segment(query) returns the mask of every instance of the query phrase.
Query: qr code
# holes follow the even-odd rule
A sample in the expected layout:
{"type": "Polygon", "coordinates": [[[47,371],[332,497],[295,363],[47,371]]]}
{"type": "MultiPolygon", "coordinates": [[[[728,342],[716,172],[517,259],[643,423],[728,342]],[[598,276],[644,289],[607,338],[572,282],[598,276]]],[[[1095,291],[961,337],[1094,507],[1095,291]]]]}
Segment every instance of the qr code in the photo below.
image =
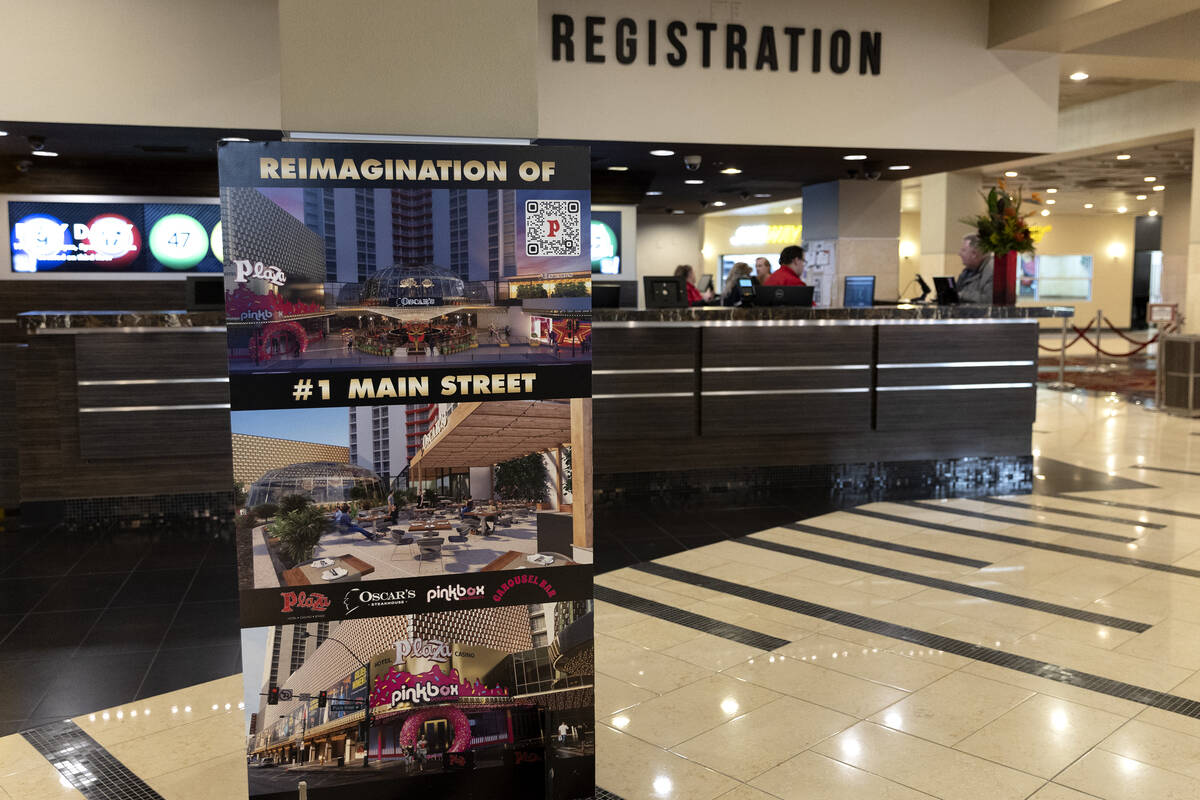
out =
{"type": "Polygon", "coordinates": [[[530,256],[576,256],[581,254],[581,235],[580,202],[575,200],[526,200],[525,208],[526,253],[530,256]]]}

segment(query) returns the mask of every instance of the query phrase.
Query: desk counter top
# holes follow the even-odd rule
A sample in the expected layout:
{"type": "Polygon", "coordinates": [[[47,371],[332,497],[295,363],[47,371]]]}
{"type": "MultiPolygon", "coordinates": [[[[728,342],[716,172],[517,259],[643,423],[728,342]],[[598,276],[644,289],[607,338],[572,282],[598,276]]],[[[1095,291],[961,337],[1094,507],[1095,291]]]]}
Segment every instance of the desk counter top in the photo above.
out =
{"type": "Polygon", "coordinates": [[[878,306],[867,308],[814,308],[790,306],[756,307],[731,307],[709,306],[636,310],[632,309],[593,309],[593,321],[599,326],[627,323],[672,323],[686,325],[726,325],[737,322],[826,325],[849,324],[911,323],[987,321],[993,322],[1030,320],[1074,316],[1074,309],[1070,307],[1040,306],[996,306],[974,305],[942,306],[931,304],[908,304],[897,306],[878,306]]]}

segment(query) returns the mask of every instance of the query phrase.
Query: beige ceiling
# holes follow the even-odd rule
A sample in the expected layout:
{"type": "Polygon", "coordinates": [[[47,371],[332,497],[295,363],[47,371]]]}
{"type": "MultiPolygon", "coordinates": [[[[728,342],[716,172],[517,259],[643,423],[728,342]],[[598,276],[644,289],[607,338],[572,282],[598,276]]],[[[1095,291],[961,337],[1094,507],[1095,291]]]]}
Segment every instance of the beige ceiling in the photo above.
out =
{"type": "Polygon", "coordinates": [[[459,403],[451,412],[449,421],[428,446],[417,453],[412,460],[412,469],[484,467],[538,452],[545,452],[570,443],[570,402],[565,400],[527,401],[459,403]]]}

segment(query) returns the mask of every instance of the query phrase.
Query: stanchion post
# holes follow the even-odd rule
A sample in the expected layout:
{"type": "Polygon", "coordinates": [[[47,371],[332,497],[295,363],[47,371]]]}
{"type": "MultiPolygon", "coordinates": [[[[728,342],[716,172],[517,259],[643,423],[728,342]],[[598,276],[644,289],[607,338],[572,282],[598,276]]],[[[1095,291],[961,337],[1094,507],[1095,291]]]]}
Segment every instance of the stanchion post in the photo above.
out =
{"type": "Polygon", "coordinates": [[[1065,385],[1065,363],[1067,355],[1068,321],[1070,318],[1064,317],[1062,323],[1060,360],[1058,382],[1060,386],[1065,385]]]}
{"type": "Polygon", "coordinates": [[[1095,322],[1096,326],[1096,367],[1098,372],[1101,365],[1101,352],[1100,352],[1103,321],[1103,311],[1098,309],[1095,322]]]}
{"type": "Polygon", "coordinates": [[[308,786],[306,781],[300,781],[298,784],[298,796],[299,800],[307,800],[307,792],[308,786]]]}

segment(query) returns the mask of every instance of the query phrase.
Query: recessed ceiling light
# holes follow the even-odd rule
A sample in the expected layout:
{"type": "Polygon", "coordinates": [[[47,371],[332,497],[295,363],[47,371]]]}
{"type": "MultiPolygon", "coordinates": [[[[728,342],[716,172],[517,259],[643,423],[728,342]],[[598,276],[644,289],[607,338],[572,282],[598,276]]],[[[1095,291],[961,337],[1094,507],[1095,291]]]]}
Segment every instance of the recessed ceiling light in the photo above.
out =
{"type": "Polygon", "coordinates": [[[684,184],[693,185],[699,185],[704,183],[703,179],[686,179],[684,184]]]}
{"type": "Polygon", "coordinates": [[[902,164],[900,165],[892,165],[888,167],[889,170],[894,171],[902,171],[911,169],[911,166],[906,164],[902,164]]]}
{"type": "Polygon", "coordinates": [[[1120,153],[1115,156],[1116,160],[1128,160],[1132,158],[1131,154],[1127,153],[1120,153]]]}
{"type": "Polygon", "coordinates": [[[1073,81],[1081,81],[1085,80],[1089,78],[1089,74],[1081,71],[1077,71],[1069,75],[1069,78],[1073,81]]]}
{"type": "Polygon", "coordinates": [[[1158,214],[1157,210],[1151,208],[1148,212],[1148,216],[1157,216],[1158,214]]]}
{"type": "Polygon", "coordinates": [[[607,168],[610,171],[614,171],[621,172],[628,171],[629,167],[625,166],[614,165],[607,168]]]}
{"type": "Polygon", "coordinates": [[[249,142],[250,139],[242,137],[223,137],[218,141],[225,142],[249,142]]]}
{"type": "Polygon", "coordinates": [[[1146,200],[1148,195],[1142,194],[1138,195],[1136,195],[1136,199],[1139,200],[1146,200]]]}
{"type": "Polygon", "coordinates": [[[674,209],[670,210],[671,215],[672,214],[684,214],[685,212],[684,210],[680,209],[674,209]]]}
{"type": "Polygon", "coordinates": [[[662,191],[655,190],[651,190],[646,192],[646,196],[658,196],[662,195],[662,191]]]}
{"type": "Polygon", "coordinates": [[[1004,177],[1017,177],[1019,173],[1014,170],[1009,170],[1004,172],[1004,177]]]}
{"type": "Polygon", "coordinates": [[[649,151],[651,155],[660,157],[673,156],[675,153],[675,151],[667,149],[657,149],[649,151]]]}
{"type": "Polygon", "coordinates": [[[60,154],[54,151],[42,150],[38,150],[36,151],[32,151],[32,155],[42,157],[56,157],[60,154]]]}
{"type": "Polygon", "coordinates": [[[1083,207],[1086,209],[1090,209],[1094,207],[1094,203],[1085,203],[1083,207]]]}
{"type": "Polygon", "coordinates": [[[1040,213],[1043,217],[1047,216],[1051,213],[1049,209],[1042,209],[1040,213]]]}
{"type": "Polygon", "coordinates": [[[1163,191],[1165,190],[1165,185],[1156,185],[1151,189],[1156,192],[1163,191]]]}
{"type": "Polygon", "coordinates": [[[724,201],[718,201],[720,200],[710,203],[714,207],[722,207],[726,206],[726,202],[724,201]]]}
{"type": "Polygon", "coordinates": [[[1117,209],[1118,213],[1119,213],[1123,214],[1127,212],[1127,207],[1123,206],[1121,206],[1117,209]]]}
{"type": "Polygon", "coordinates": [[[755,193],[753,196],[756,198],[767,198],[771,197],[771,193],[755,193]]]}
{"type": "Polygon", "coordinates": [[[1054,194],[1058,192],[1058,188],[1048,188],[1044,191],[1049,194],[1054,194]]]}
{"type": "Polygon", "coordinates": [[[734,167],[728,167],[721,170],[721,174],[732,175],[741,174],[742,170],[738,168],[734,167]]]}
{"type": "Polygon", "coordinates": [[[1148,176],[1143,178],[1143,181],[1149,183],[1153,183],[1158,180],[1156,176],[1148,176]]]}
{"type": "Polygon", "coordinates": [[[854,161],[865,160],[869,157],[864,154],[851,154],[843,156],[843,160],[850,161],[854,161]]]}
{"type": "Polygon", "coordinates": [[[1052,205],[1056,204],[1056,200],[1054,199],[1048,199],[1044,201],[1046,205],[1052,205]]]}
{"type": "Polygon", "coordinates": [[[789,206],[784,209],[784,213],[786,214],[790,214],[794,213],[793,208],[789,206]]]}

